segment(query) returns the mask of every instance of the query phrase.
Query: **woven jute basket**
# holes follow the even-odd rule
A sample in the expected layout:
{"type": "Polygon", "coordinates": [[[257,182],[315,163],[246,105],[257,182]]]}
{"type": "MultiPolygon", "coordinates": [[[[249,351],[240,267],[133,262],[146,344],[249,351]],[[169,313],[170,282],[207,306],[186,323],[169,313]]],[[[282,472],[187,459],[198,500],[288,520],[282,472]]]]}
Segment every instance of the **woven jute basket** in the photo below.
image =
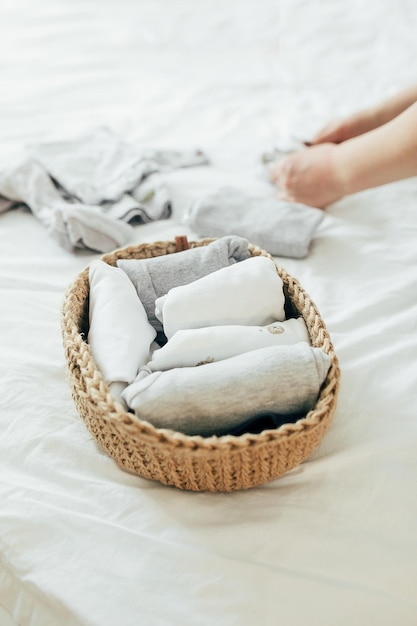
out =
{"type": "MultiPolygon", "coordinates": [[[[277,265],[277,271],[284,284],[287,317],[301,315],[305,321],[314,347],[322,348],[331,358],[331,364],[314,409],[294,423],[285,424],[276,429],[265,430],[259,434],[246,433],[239,436],[189,436],[170,430],[156,428],[126,411],[111,395],[91,355],[90,348],[86,340],[88,333],[89,284],[88,266],[67,289],[62,308],[62,332],[71,390],[76,407],[86,426],[98,443],[123,469],[143,477],[188,490],[217,492],[247,489],[279,477],[304,461],[320,444],[329,426],[336,407],[340,375],[338,363],[328,331],[315,305],[300,284],[281,267],[277,265]]],[[[186,247],[195,247],[209,244],[213,239],[187,242],[184,247],[184,238],[179,237],[174,241],[158,242],[127,247],[103,256],[102,260],[114,266],[118,259],[140,259],[175,253],[186,247]]],[[[249,248],[252,256],[262,255],[273,258],[265,251],[250,244],[249,248]]]]}

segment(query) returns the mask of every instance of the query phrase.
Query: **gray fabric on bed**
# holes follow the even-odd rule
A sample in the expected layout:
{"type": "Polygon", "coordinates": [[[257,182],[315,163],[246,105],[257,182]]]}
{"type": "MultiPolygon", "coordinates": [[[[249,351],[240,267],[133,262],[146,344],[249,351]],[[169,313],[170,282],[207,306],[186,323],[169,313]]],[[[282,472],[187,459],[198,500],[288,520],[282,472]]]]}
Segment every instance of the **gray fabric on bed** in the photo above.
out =
{"type": "Polygon", "coordinates": [[[246,238],[274,255],[287,257],[302,258],[308,254],[310,244],[316,229],[324,215],[323,211],[302,204],[285,202],[274,197],[252,196],[231,187],[224,187],[213,193],[195,200],[189,208],[185,221],[199,236],[218,237],[227,234],[235,234],[246,238]]]}
{"type": "Polygon", "coordinates": [[[127,223],[134,219],[142,223],[168,218],[171,214],[171,199],[160,173],[174,169],[208,163],[207,157],[199,150],[178,151],[150,149],[128,142],[109,129],[99,128],[82,137],[71,140],[34,145],[0,172],[0,193],[7,201],[0,203],[0,213],[6,210],[16,203],[25,203],[33,213],[47,228],[52,237],[69,252],[79,248],[103,252],[109,251],[126,243],[132,237],[132,227],[127,223]]]}

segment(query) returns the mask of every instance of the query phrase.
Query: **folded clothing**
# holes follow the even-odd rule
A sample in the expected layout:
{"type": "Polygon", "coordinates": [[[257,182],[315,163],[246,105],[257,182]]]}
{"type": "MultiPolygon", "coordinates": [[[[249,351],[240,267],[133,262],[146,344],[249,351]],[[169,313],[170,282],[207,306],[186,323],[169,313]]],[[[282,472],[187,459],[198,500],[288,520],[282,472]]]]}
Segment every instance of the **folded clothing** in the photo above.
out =
{"type": "Polygon", "coordinates": [[[316,230],[324,215],[323,211],[302,204],[285,202],[273,197],[251,196],[231,187],[223,187],[217,191],[204,197],[197,199],[190,205],[185,221],[199,236],[208,237],[220,237],[227,234],[238,235],[267,250],[273,255],[286,257],[303,258],[308,254],[310,245],[316,230]]]}
{"type": "Polygon", "coordinates": [[[265,325],[285,319],[285,299],[282,280],[278,274],[273,260],[264,256],[255,256],[218,270],[188,284],[170,289],[167,294],[155,300],[155,316],[162,322],[165,335],[169,340],[178,330],[225,325],[265,325]]]}
{"type": "Polygon", "coordinates": [[[187,284],[218,270],[249,258],[248,241],[239,237],[228,236],[214,241],[207,245],[197,247],[172,254],[144,259],[127,260],[123,259],[117,261],[117,265],[125,272],[135,287],[138,295],[144,306],[150,322],[158,331],[162,330],[162,323],[155,316],[155,300],[165,294],[172,288],[187,284]]]}
{"type": "MultiPolygon", "coordinates": [[[[88,340],[93,358],[100,370],[106,383],[129,383],[134,380],[140,367],[147,363],[150,357],[150,347],[156,335],[156,331],[149,323],[144,309],[130,280],[121,269],[109,265],[102,261],[98,260],[91,263],[89,270],[90,291],[89,300],[89,325],[88,340]]],[[[119,397],[121,389],[121,385],[113,385],[112,390],[119,397]]]]}
{"type": "Polygon", "coordinates": [[[190,435],[212,436],[230,433],[244,422],[267,415],[291,416],[305,414],[314,407],[321,387],[330,365],[330,357],[321,349],[313,348],[303,341],[294,345],[263,348],[223,360],[195,367],[176,368],[161,372],[148,373],[141,371],[136,380],[122,392],[122,397],[138,418],[149,422],[158,428],[167,428],[190,435]]]}
{"type": "Polygon", "coordinates": [[[145,367],[149,372],[162,371],[178,367],[190,367],[220,360],[265,347],[284,345],[290,345],[303,341],[309,344],[310,340],[307,328],[303,317],[289,319],[281,322],[274,322],[265,326],[252,326],[238,325],[216,326],[192,329],[178,330],[163,347],[155,350],[150,361],[145,367]]]}

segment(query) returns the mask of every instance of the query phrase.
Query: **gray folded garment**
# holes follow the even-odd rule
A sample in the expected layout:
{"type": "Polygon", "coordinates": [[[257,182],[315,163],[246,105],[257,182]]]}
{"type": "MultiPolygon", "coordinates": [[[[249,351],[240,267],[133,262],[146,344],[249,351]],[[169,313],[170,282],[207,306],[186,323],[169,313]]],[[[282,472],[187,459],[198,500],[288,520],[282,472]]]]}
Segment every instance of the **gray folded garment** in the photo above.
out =
{"type": "Polygon", "coordinates": [[[167,428],[190,435],[210,436],[231,433],[240,425],[254,418],[269,415],[289,416],[288,422],[295,415],[304,415],[314,407],[321,387],[330,366],[330,357],[320,349],[311,347],[304,342],[295,345],[264,348],[216,362],[194,367],[177,368],[161,372],[149,373],[142,369],[136,380],[123,391],[122,396],[126,403],[140,419],[148,421],[158,428],[167,428]]]}
{"type": "Polygon", "coordinates": [[[325,214],[321,210],[297,203],[285,202],[273,197],[251,196],[231,187],[225,187],[212,194],[196,199],[189,208],[184,221],[200,236],[219,237],[228,234],[234,234],[245,238],[276,256],[303,258],[308,254],[310,244],[316,229],[325,214]]]}
{"type": "Polygon", "coordinates": [[[205,246],[198,247],[172,254],[144,259],[127,260],[121,259],[117,261],[117,265],[126,272],[136,288],[138,295],[144,306],[150,322],[157,331],[161,331],[163,327],[161,322],[155,317],[155,300],[164,295],[172,288],[187,284],[218,270],[250,257],[247,240],[239,237],[228,236],[217,240],[205,246]]]}

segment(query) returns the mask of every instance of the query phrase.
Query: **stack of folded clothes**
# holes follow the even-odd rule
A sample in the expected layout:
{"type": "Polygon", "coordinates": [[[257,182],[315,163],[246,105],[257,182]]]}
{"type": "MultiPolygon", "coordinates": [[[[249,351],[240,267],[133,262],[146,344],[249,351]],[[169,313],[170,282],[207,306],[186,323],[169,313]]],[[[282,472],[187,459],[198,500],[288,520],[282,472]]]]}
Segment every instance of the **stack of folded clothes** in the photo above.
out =
{"type": "Polygon", "coordinates": [[[297,420],[313,408],[330,365],[330,357],[318,347],[313,349],[303,317],[286,319],[283,285],[272,259],[265,256],[250,256],[248,240],[229,235],[204,246],[168,255],[145,259],[119,260],[116,268],[98,260],[90,265],[90,322],[88,339],[93,357],[113,395],[129,410],[158,428],[165,428],[191,435],[208,436],[254,432],[297,420]]]}

